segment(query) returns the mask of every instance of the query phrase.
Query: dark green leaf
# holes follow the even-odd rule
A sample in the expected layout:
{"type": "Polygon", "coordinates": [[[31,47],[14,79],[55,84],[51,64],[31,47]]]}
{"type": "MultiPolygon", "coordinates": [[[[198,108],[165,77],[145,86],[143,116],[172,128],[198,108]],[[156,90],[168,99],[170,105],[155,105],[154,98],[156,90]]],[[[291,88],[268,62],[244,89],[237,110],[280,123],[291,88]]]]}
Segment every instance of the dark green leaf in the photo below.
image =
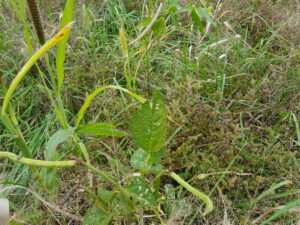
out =
{"type": "Polygon", "coordinates": [[[108,213],[104,212],[96,207],[92,207],[87,210],[86,216],[85,216],[83,221],[83,225],[107,225],[111,224],[111,217],[108,213]]]}
{"type": "Polygon", "coordinates": [[[137,176],[128,188],[128,191],[132,194],[134,198],[138,200],[142,205],[147,206],[155,206],[155,199],[153,194],[148,185],[142,178],[138,177],[137,176]]]}
{"type": "Polygon", "coordinates": [[[110,124],[104,123],[96,123],[94,124],[87,124],[79,126],[77,130],[75,131],[79,134],[86,135],[102,135],[120,137],[122,137],[126,134],[122,131],[117,130],[115,126],[110,124]]]}
{"type": "Polygon", "coordinates": [[[130,130],[133,139],[139,147],[148,152],[156,152],[160,150],[163,146],[165,142],[166,138],[167,130],[167,118],[166,109],[162,98],[159,94],[155,94],[151,102],[147,102],[143,104],[142,108],[134,114],[131,121],[130,130]]]}

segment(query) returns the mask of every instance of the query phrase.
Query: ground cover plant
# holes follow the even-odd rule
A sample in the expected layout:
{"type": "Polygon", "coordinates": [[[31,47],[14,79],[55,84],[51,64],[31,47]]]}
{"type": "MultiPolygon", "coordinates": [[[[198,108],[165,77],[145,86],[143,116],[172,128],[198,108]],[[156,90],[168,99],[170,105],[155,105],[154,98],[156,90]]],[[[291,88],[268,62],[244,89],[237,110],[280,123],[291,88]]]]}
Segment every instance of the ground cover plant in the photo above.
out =
{"type": "Polygon", "coordinates": [[[69,0],[65,1],[1,0],[0,17],[0,54],[1,96],[0,155],[1,159],[0,222],[11,224],[299,224],[299,150],[300,140],[299,117],[299,43],[298,39],[300,6],[296,0],[282,1],[184,1],[179,0],[153,1],[79,1],[69,0]]]}

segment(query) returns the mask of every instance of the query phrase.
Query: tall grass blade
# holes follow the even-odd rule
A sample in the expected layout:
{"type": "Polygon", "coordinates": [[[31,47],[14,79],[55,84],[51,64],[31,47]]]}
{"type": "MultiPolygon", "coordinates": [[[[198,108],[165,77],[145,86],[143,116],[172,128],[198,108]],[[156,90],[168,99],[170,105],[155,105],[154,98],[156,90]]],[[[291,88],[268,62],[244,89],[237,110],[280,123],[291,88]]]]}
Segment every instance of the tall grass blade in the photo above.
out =
{"type": "Polygon", "coordinates": [[[292,183],[292,182],[288,180],[286,181],[281,182],[274,186],[270,188],[266,191],[264,192],[256,198],[255,199],[251,201],[251,207],[252,207],[258,202],[262,199],[276,190],[281,187],[292,183]]]}
{"type": "Polygon", "coordinates": [[[4,98],[2,109],[2,115],[6,114],[6,110],[9,104],[11,98],[18,85],[22,80],[26,74],[29,70],[39,58],[45,54],[45,53],[59,42],[67,35],[69,34],[71,30],[74,25],[74,22],[71,22],[62,29],[51,39],[42,46],[26,63],[19,72],[12,82],[4,98]]]}
{"type": "Polygon", "coordinates": [[[282,215],[286,213],[291,209],[295,207],[300,205],[300,198],[296,200],[288,203],[286,206],[275,213],[270,217],[266,220],[261,223],[260,225],[264,225],[271,224],[269,223],[282,215]]]}
{"type": "MultiPolygon", "coordinates": [[[[64,77],[64,64],[66,52],[67,42],[68,39],[70,34],[67,34],[65,39],[63,40],[58,44],[56,62],[57,75],[58,89],[58,94],[61,89],[63,83],[64,77]]],[[[65,26],[70,22],[72,21],[74,6],[74,0],[68,0],[66,3],[62,18],[61,25],[61,29],[65,26]]]]}

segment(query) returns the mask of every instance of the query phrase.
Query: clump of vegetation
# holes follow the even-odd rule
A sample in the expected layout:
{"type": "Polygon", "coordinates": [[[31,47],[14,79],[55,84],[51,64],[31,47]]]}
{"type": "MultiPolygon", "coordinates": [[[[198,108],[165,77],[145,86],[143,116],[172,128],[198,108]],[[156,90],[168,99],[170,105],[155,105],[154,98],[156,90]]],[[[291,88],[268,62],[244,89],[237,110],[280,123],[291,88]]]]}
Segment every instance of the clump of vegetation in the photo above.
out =
{"type": "Polygon", "coordinates": [[[28,11],[25,0],[10,0],[1,2],[0,17],[0,55],[1,95],[0,156],[3,160],[1,165],[0,206],[3,212],[8,209],[7,201],[2,199],[9,199],[10,224],[119,224],[124,223],[151,224],[294,224],[300,219],[297,215],[299,204],[299,146],[300,140],[299,117],[299,90],[300,84],[298,63],[299,59],[295,15],[300,14],[297,1],[183,1],[179,0],[157,1],[89,1],[82,3],[72,0],[67,0],[64,4],[47,3],[40,14],[35,1],[28,1],[28,11]],[[32,12],[36,34],[28,21],[28,13],[32,12]],[[44,44],[45,37],[55,36],[44,44]],[[39,13],[47,23],[42,24],[39,13]],[[60,14],[60,30],[58,26],[58,14],[60,14]],[[56,54],[52,49],[57,44],[56,54]]]}

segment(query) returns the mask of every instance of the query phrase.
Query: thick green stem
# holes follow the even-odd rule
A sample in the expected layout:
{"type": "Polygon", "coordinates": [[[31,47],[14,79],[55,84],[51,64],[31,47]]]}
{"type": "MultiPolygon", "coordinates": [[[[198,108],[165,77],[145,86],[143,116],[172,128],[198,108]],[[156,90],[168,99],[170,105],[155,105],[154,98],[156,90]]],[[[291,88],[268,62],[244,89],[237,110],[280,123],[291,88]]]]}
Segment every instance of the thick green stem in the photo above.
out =
{"type": "Polygon", "coordinates": [[[202,193],[190,185],[175,173],[173,172],[172,171],[169,175],[176,181],[190,192],[197,197],[205,202],[206,206],[204,213],[203,211],[203,216],[207,215],[209,213],[213,210],[213,204],[210,198],[206,195],[202,193]]]}
{"type": "Polygon", "coordinates": [[[0,158],[7,158],[13,161],[14,162],[19,163],[33,167],[37,167],[56,168],[63,168],[76,166],[77,162],[75,160],[61,161],[50,161],[38,160],[27,158],[22,158],[17,155],[13,153],[8,152],[0,151],[0,158]]]}

